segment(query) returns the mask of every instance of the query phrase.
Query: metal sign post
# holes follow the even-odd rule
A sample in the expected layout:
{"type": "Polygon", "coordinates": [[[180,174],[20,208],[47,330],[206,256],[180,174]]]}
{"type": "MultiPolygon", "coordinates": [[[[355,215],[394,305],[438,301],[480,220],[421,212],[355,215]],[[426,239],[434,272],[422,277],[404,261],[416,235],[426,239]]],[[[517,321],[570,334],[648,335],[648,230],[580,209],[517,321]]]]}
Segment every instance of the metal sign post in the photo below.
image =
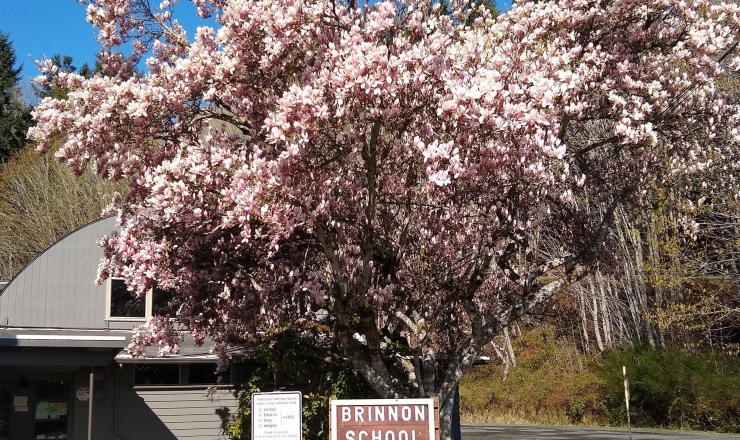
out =
{"type": "Polygon", "coordinates": [[[92,440],[92,436],[93,406],[94,398],[93,400],[94,388],[94,372],[91,371],[90,375],[89,386],[89,396],[88,419],[88,432],[87,439],[92,440]]]}

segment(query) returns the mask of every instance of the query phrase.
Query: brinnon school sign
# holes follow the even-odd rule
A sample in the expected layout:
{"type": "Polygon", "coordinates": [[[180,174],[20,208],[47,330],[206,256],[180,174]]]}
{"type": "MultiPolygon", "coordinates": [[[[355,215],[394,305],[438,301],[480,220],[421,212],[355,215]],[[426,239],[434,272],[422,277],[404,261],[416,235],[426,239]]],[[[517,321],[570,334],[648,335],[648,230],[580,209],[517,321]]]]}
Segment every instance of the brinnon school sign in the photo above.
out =
{"type": "Polygon", "coordinates": [[[438,399],[372,399],[350,400],[330,400],[330,431],[329,440],[434,440],[438,438],[439,420],[439,410],[438,399]]]}

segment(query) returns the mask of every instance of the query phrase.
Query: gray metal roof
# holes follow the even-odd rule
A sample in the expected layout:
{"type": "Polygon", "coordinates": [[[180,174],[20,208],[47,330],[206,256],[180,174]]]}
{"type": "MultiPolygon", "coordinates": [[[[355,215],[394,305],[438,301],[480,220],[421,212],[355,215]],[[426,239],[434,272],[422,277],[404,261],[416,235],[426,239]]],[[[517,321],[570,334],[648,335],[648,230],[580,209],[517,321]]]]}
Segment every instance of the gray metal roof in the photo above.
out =
{"type": "MultiPolygon", "coordinates": [[[[180,345],[180,350],[179,354],[160,355],[156,346],[147,347],[144,356],[133,357],[125,349],[130,342],[133,332],[128,330],[95,330],[75,329],[23,328],[0,327],[0,347],[37,347],[115,349],[120,350],[115,358],[118,363],[216,363],[218,356],[210,351],[214,343],[208,339],[201,347],[197,345],[192,337],[186,336],[180,345]]],[[[241,357],[246,354],[243,349],[230,349],[230,354],[236,357],[241,357]]]]}
{"type": "MultiPolygon", "coordinates": [[[[159,353],[158,347],[154,346],[147,347],[143,356],[134,357],[125,350],[121,351],[115,358],[118,363],[168,363],[172,362],[179,363],[214,363],[218,360],[218,356],[210,351],[215,344],[210,340],[206,340],[203,345],[198,346],[192,337],[186,336],[179,346],[180,350],[178,354],[169,354],[162,357],[159,353]]],[[[229,353],[234,357],[243,357],[248,354],[243,348],[229,348],[229,353]]]]}

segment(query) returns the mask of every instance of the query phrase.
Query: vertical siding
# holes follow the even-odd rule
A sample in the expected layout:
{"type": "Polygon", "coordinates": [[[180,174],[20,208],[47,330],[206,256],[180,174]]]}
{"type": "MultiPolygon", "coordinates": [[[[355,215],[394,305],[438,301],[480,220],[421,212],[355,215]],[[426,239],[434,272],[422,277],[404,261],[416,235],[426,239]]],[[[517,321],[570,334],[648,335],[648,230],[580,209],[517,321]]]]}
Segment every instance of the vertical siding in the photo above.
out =
{"type": "Polygon", "coordinates": [[[33,269],[31,283],[31,288],[29,292],[30,301],[29,320],[31,326],[37,327],[42,326],[45,321],[45,317],[47,313],[46,306],[46,284],[44,281],[48,268],[48,259],[44,258],[38,260],[37,264],[33,265],[33,269]]]}
{"type": "MultiPolygon", "coordinates": [[[[96,327],[100,321],[100,317],[105,315],[96,315],[95,312],[97,302],[104,299],[104,293],[98,296],[102,298],[96,298],[95,295],[94,283],[98,264],[90,258],[92,252],[81,249],[77,249],[75,260],[78,270],[74,273],[89,273],[93,277],[85,279],[79,279],[71,280],[83,294],[84,296],[92,299],[81,304],[80,316],[77,322],[83,322],[86,327],[96,327]]],[[[93,231],[88,229],[83,231],[85,243],[89,243],[97,249],[96,243],[100,236],[94,236],[93,231]]]]}
{"type": "MultiPolygon", "coordinates": [[[[72,250],[78,246],[83,245],[81,242],[84,238],[82,231],[77,231],[74,235],[69,237],[69,243],[59,243],[60,256],[53,263],[60,269],[56,278],[48,280],[60,294],[61,297],[60,308],[55,311],[61,314],[62,322],[63,327],[73,327],[77,317],[76,310],[79,302],[77,299],[81,297],[78,290],[69,291],[69,277],[74,275],[70,272],[76,269],[72,263],[72,250]]],[[[78,327],[83,327],[81,322],[78,327]]]]}
{"type": "MultiPolygon", "coordinates": [[[[97,270],[102,254],[98,256],[86,251],[82,257],[82,263],[84,267],[89,267],[93,272],[94,277],[86,280],[80,280],[80,287],[86,291],[88,296],[95,300],[87,302],[87,315],[90,322],[90,326],[95,326],[99,322],[100,318],[105,316],[104,306],[105,304],[105,285],[101,291],[95,283],[95,278],[97,275],[97,270]]],[[[111,230],[106,231],[96,236],[93,231],[89,231],[88,238],[95,248],[98,249],[97,243],[101,236],[106,234],[110,234],[111,230]]]]}
{"type": "MultiPolygon", "coordinates": [[[[47,303],[48,310],[46,323],[47,322],[50,327],[63,327],[62,322],[63,318],[62,314],[58,312],[61,308],[62,302],[62,294],[61,290],[50,285],[47,291],[48,298],[47,303]]],[[[62,251],[61,247],[53,246],[47,251],[49,260],[55,261],[62,258],[62,251]]],[[[59,278],[61,274],[61,269],[56,264],[48,265],[48,275],[52,281],[59,278]]]]}
{"type": "MultiPolygon", "coordinates": [[[[85,288],[85,284],[89,284],[94,278],[90,278],[93,274],[89,268],[85,268],[82,259],[85,251],[95,251],[87,246],[94,244],[95,240],[90,240],[88,232],[90,229],[86,228],[79,231],[80,239],[84,246],[78,246],[70,247],[70,259],[68,263],[71,267],[66,280],[66,288],[70,291],[74,290],[77,296],[89,298],[85,288]],[[82,278],[86,275],[87,281],[82,278]]],[[[85,312],[87,301],[75,301],[73,314],[75,323],[79,323],[79,327],[90,327],[89,317],[85,312]]]]}
{"type": "MultiPolygon", "coordinates": [[[[27,266],[13,279],[0,296],[0,325],[27,327],[84,328],[106,328],[106,323],[104,319],[105,286],[95,286],[94,281],[96,276],[98,263],[104,254],[96,244],[101,236],[109,234],[115,230],[115,218],[108,218],[90,224],[72,233],[50,247],[27,266]]],[[[127,323],[127,328],[131,328],[131,323],[127,323]]]]}
{"type": "MultiPolygon", "coordinates": [[[[22,318],[24,322],[28,323],[30,326],[31,316],[31,307],[32,309],[31,301],[32,297],[31,293],[33,288],[33,282],[35,275],[35,267],[29,267],[29,278],[25,280],[25,284],[27,287],[25,294],[22,299],[23,308],[22,309],[18,316],[22,318]]],[[[12,286],[12,282],[7,288],[12,286]]],[[[14,318],[11,314],[10,318],[13,319],[14,318]]]]}
{"type": "Polygon", "coordinates": [[[222,434],[222,430],[227,420],[231,419],[236,412],[237,400],[230,391],[224,391],[218,394],[218,400],[212,401],[205,397],[205,388],[177,388],[173,387],[166,389],[135,390],[137,394],[174,436],[179,439],[226,440],[227,436],[222,434]]]}

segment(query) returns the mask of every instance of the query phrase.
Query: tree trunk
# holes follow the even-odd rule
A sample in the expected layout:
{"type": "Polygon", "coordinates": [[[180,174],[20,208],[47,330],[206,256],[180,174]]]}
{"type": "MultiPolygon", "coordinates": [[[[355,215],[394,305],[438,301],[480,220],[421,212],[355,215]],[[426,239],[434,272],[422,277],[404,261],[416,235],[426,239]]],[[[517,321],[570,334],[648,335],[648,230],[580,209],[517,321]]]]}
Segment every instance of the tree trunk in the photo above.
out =
{"type": "Polygon", "coordinates": [[[731,248],[733,252],[730,253],[730,272],[735,291],[737,301],[740,302],[740,245],[740,228],[738,228],[737,220],[738,216],[733,216],[730,221],[734,223],[731,228],[730,227],[732,242],[736,244],[731,248]]]}
{"type": "Polygon", "coordinates": [[[501,360],[503,368],[503,376],[502,381],[506,380],[509,370],[509,364],[510,366],[509,358],[506,354],[504,349],[500,347],[494,341],[491,344],[493,350],[497,357],[501,360]]]}
{"type": "Polygon", "coordinates": [[[589,340],[588,325],[588,321],[586,313],[585,302],[584,288],[580,285],[577,290],[578,300],[580,308],[581,316],[581,329],[583,336],[583,347],[585,352],[588,353],[589,351],[589,340]]]}
{"type": "MultiPolygon", "coordinates": [[[[450,394],[450,395],[443,403],[440,398],[440,440],[460,440],[459,432],[457,437],[453,436],[453,424],[455,404],[455,397],[458,393],[456,386],[456,392],[450,394]]],[[[457,416],[458,420],[458,429],[459,427],[459,405],[458,408],[458,412],[457,416]]]]}
{"type": "Polygon", "coordinates": [[[596,274],[598,285],[599,296],[602,316],[601,321],[603,332],[603,340],[605,348],[612,346],[611,323],[610,319],[611,315],[607,302],[605,283],[609,282],[598,272],[596,274]]]}
{"type": "Polygon", "coordinates": [[[508,327],[504,327],[504,334],[506,346],[506,350],[508,354],[511,361],[512,367],[516,367],[517,363],[516,362],[516,357],[513,348],[510,336],[508,329],[508,327]]]}
{"type": "Polygon", "coordinates": [[[594,332],[597,345],[599,352],[604,352],[604,345],[601,336],[599,321],[599,310],[596,289],[593,278],[591,276],[589,280],[592,300],[592,310],[591,310],[593,322],[594,332]]]}

